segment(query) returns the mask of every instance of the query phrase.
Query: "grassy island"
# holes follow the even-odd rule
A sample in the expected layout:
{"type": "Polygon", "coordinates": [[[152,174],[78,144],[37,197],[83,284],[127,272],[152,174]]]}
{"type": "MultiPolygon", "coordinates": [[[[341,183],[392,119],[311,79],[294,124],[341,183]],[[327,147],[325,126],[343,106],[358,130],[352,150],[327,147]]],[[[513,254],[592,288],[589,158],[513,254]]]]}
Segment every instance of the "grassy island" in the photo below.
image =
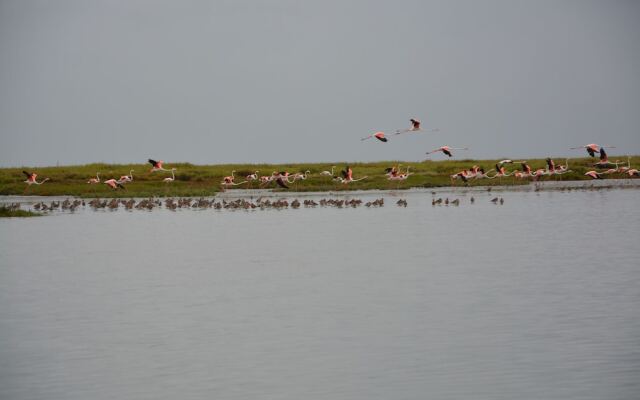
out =
{"type": "MultiPolygon", "coordinates": [[[[194,165],[189,163],[164,163],[167,169],[176,168],[174,182],[163,182],[164,178],[171,177],[171,171],[150,172],[150,164],[95,164],[68,166],[4,168],[0,169],[0,195],[26,195],[95,197],[210,196],[222,190],[221,180],[235,171],[236,182],[243,182],[246,175],[259,171],[257,175],[270,175],[275,171],[286,171],[292,173],[309,171],[308,178],[289,184],[289,189],[280,188],[273,183],[265,187],[277,190],[302,191],[329,191],[383,189],[405,189],[419,187],[441,187],[445,186],[510,185],[528,184],[532,179],[519,179],[513,176],[504,178],[471,180],[465,184],[459,180],[452,182],[451,175],[478,164],[492,174],[498,160],[463,160],[452,160],[413,162],[393,161],[361,163],[263,164],[194,165]],[[354,179],[368,177],[361,181],[344,184],[335,181],[329,176],[319,175],[323,171],[330,171],[333,164],[336,177],[346,165],[352,166],[354,179]],[[405,181],[389,181],[384,169],[399,164],[402,173],[409,167],[410,176],[405,181]],[[125,189],[114,190],[103,183],[107,180],[129,174],[133,170],[133,181],[125,184],[125,189]],[[42,185],[27,185],[22,170],[38,173],[38,182],[46,178],[50,179],[42,185]],[[100,172],[101,184],[88,184],[88,180],[95,177],[100,172]]],[[[540,180],[587,180],[592,178],[584,176],[585,172],[594,169],[593,165],[598,159],[586,158],[568,159],[569,172],[562,175],[544,176],[540,180]]],[[[246,189],[256,189],[261,187],[258,181],[231,187],[225,190],[246,189]]],[[[533,170],[546,167],[545,159],[528,159],[528,163],[533,170]]],[[[633,169],[640,165],[640,156],[634,156],[628,161],[633,169]]],[[[520,168],[520,164],[504,164],[508,173],[520,168]]],[[[627,178],[626,174],[615,173],[605,175],[605,179],[612,178],[627,178]]],[[[619,166],[627,166],[626,156],[616,158],[625,161],[619,166]]],[[[565,164],[566,160],[556,158],[556,164],[565,164]]]]}

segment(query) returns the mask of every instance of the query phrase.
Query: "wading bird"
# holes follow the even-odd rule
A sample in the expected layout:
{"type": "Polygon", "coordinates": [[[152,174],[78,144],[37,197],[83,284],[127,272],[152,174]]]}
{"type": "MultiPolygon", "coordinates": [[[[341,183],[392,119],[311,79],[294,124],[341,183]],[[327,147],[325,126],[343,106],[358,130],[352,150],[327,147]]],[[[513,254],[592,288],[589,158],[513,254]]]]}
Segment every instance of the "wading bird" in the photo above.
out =
{"type": "Polygon", "coordinates": [[[171,169],[172,177],[168,177],[163,179],[164,182],[167,183],[173,182],[175,180],[175,176],[174,172],[176,171],[176,168],[173,168],[171,169]]]}
{"type": "Polygon", "coordinates": [[[156,161],[152,159],[148,159],[148,161],[152,166],[152,170],[151,168],[150,172],[160,171],[158,170],[166,171],[170,171],[162,167],[164,162],[162,160],[156,161]]]}
{"type": "Polygon", "coordinates": [[[258,180],[258,172],[260,171],[256,171],[252,174],[250,174],[246,175],[245,179],[249,181],[253,181],[258,180]]]}
{"type": "Polygon", "coordinates": [[[452,156],[451,150],[468,150],[468,148],[457,148],[446,146],[442,146],[438,148],[428,152],[425,154],[431,154],[437,152],[441,152],[449,157],[453,157],[452,156]]]}
{"type": "Polygon", "coordinates": [[[96,178],[91,178],[86,182],[89,184],[95,184],[100,183],[100,180],[99,173],[100,175],[99,171],[96,175],[96,178]]]}
{"type": "Polygon", "coordinates": [[[122,189],[125,189],[125,187],[119,182],[114,179],[110,179],[106,181],[103,183],[115,190],[117,190],[118,188],[122,189]]]}
{"type": "MultiPolygon", "coordinates": [[[[599,152],[602,146],[595,144],[590,144],[585,145],[581,146],[568,148],[572,150],[576,149],[580,149],[584,148],[591,157],[595,157],[595,154],[599,152]]],[[[606,147],[615,148],[615,146],[611,146],[607,145],[606,147]]]]}
{"type": "Polygon", "coordinates": [[[327,170],[320,172],[321,177],[322,176],[329,176],[333,177],[334,176],[334,172],[335,166],[332,166],[331,169],[331,171],[325,171],[327,170]]]}
{"type": "Polygon", "coordinates": [[[128,175],[124,175],[120,177],[119,181],[123,183],[132,182],[133,180],[132,172],[134,172],[133,168],[128,175]]]}
{"type": "Polygon", "coordinates": [[[361,139],[362,141],[367,140],[374,137],[382,142],[387,142],[388,140],[385,136],[384,132],[383,132],[380,131],[368,136],[361,139]]]}
{"type": "Polygon", "coordinates": [[[40,185],[49,180],[49,178],[46,178],[40,182],[36,182],[37,175],[36,173],[32,173],[22,170],[23,174],[27,177],[27,181],[23,181],[26,183],[30,186],[34,184],[39,185],[40,185]]]}

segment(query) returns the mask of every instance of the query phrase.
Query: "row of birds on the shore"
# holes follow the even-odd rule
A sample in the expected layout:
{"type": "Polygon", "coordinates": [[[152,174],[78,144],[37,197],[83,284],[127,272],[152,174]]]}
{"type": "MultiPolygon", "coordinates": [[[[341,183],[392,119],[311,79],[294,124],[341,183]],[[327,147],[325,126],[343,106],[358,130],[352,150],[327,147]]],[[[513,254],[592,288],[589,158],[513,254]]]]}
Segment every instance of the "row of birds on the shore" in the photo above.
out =
{"type": "MultiPolygon", "coordinates": [[[[184,209],[246,209],[276,209],[291,208],[296,209],[302,206],[306,208],[325,207],[345,208],[349,207],[354,208],[361,206],[370,207],[383,207],[385,203],[384,198],[380,198],[365,202],[361,199],[340,199],[324,198],[317,201],[310,199],[301,200],[295,199],[291,201],[284,199],[271,199],[262,197],[255,200],[238,199],[229,201],[225,199],[220,200],[200,198],[168,198],[163,201],[157,198],[152,198],[139,200],[131,199],[102,199],[96,198],[88,201],[77,199],[65,199],[64,201],[38,202],[33,205],[33,209],[37,211],[74,211],[80,207],[90,206],[93,210],[106,209],[116,210],[121,206],[125,209],[130,210],[134,209],[151,210],[164,207],[169,210],[184,209]]],[[[6,206],[9,210],[16,210],[21,208],[21,203],[13,203],[6,206]]],[[[400,199],[395,203],[401,207],[406,207],[408,203],[405,199],[400,199]]]]}

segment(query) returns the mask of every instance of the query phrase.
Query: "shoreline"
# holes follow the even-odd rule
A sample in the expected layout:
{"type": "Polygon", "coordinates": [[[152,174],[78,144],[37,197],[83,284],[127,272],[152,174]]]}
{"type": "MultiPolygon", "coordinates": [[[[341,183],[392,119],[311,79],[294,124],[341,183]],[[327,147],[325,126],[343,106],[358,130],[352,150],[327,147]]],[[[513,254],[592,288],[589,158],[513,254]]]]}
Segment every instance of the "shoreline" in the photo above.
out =
{"type": "MultiPolygon", "coordinates": [[[[258,196],[263,193],[279,192],[300,195],[307,193],[335,193],[369,191],[441,190],[483,188],[521,188],[525,190],[536,185],[545,188],[572,185],[620,185],[612,182],[639,180],[620,173],[607,174],[603,179],[593,180],[583,174],[594,169],[595,159],[585,157],[565,160],[556,164],[567,163],[570,171],[561,175],[544,176],[535,182],[530,178],[521,179],[511,176],[493,179],[470,179],[466,184],[459,180],[452,181],[452,175],[476,165],[493,174],[495,165],[500,160],[448,160],[415,162],[389,161],[369,163],[350,163],[354,180],[365,179],[345,184],[333,180],[347,164],[321,164],[252,165],[248,164],[226,165],[194,165],[186,163],[165,164],[177,168],[174,181],[165,182],[165,178],[171,177],[171,173],[164,171],[150,172],[150,166],[145,164],[118,165],[98,164],[36,168],[0,168],[0,196],[70,196],[82,198],[209,197],[228,192],[231,196],[258,196]],[[261,176],[269,176],[275,171],[287,171],[291,174],[309,172],[308,177],[288,184],[288,189],[279,188],[273,182],[263,190],[257,181],[244,183],[225,190],[221,185],[222,178],[234,172],[237,182],[246,180],[245,175],[256,172],[261,176]],[[128,174],[133,170],[133,182],[123,184],[126,189],[113,190],[103,183],[109,179],[117,179],[128,174]],[[384,170],[397,164],[401,173],[409,172],[408,179],[400,181],[389,181],[384,170]],[[23,170],[37,173],[39,182],[49,177],[45,184],[26,186],[23,170]],[[100,172],[101,184],[88,184],[88,180],[96,177],[96,172],[100,172]],[[321,171],[330,171],[334,165],[334,176],[321,175],[321,171]]],[[[618,165],[633,168],[640,164],[640,156],[629,157],[628,162],[625,155],[625,162],[618,165]]],[[[546,168],[546,161],[541,159],[527,161],[533,170],[546,168]]],[[[520,164],[516,162],[505,165],[509,174],[520,169],[520,164]]]]}
{"type": "MultiPolygon", "coordinates": [[[[495,192],[527,192],[550,191],[583,190],[611,190],[640,189],[640,179],[610,179],[594,181],[581,181],[533,182],[521,185],[483,186],[479,185],[473,186],[453,186],[432,188],[416,187],[401,189],[342,190],[336,191],[307,191],[301,192],[275,191],[268,189],[238,190],[219,192],[206,196],[184,196],[192,198],[246,199],[257,198],[284,198],[347,197],[364,196],[368,197],[385,195],[395,197],[400,197],[404,194],[433,194],[452,193],[457,194],[495,192]]],[[[29,203],[36,203],[42,201],[62,201],[69,198],[83,199],[83,197],[64,195],[45,196],[33,195],[0,195],[0,205],[14,202],[29,203]]],[[[148,197],[125,196],[126,198],[143,199],[148,197]]],[[[180,196],[156,196],[155,198],[182,197],[180,196]]],[[[99,198],[110,198],[108,197],[95,197],[99,198]]]]}

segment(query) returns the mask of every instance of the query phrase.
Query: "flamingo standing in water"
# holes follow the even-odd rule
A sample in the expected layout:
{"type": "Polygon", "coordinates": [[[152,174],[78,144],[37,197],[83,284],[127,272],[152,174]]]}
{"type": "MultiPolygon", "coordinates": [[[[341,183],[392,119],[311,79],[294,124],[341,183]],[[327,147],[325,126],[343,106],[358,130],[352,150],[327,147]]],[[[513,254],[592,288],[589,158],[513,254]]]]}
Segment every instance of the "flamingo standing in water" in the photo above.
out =
{"type": "Polygon", "coordinates": [[[88,184],[95,184],[100,183],[100,179],[99,174],[101,173],[97,172],[96,177],[97,178],[92,178],[87,181],[88,184]]]}
{"type": "Polygon", "coordinates": [[[161,171],[159,170],[166,171],[170,171],[162,167],[164,162],[161,160],[157,161],[152,159],[148,159],[148,161],[152,166],[152,170],[151,168],[150,172],[161,171]]]}
{"type": "Polygon", "coordinates": [[[110,179],[106,181],[103,183],[115,190],[117,190],[118,188],[122,189],[125,189],[125,187],[118,181],[114,179],[110,179]]]}
{"type": "MultiPolygon", "coordinates": [[[[600,150],[602,146],[595,144],[591,144],[584,145],[582,146],[568,148],[572,150],[574,149],[580,149],[584,148],[591,157],[595,157],[595,154],[600,152],[600,150]]],[[[607,145],[606,147],[615,148],[615,146],[611,146],[607,145]]]]}
{"type": "Polygon", "coordinates": [[[36,173],[32,173],[22,170],[23,174],[27,177],[27,181],[23,181],[28,185],[30,186],[34,184],[39,185],[40,185],[49,180],[49,178],[46,178],[40,182],[37,182],[36,177],[37,179],[37,175],[36,173]]]}
{"type": "Polygon", "coordinates": [[[380,131],[379,132],[375,132],[374,134],[367,136],[361,139],[361,141],[367,140],[371,138],[375,138],[382,142],[387,142],[388,140],[385,136],[384,132],[380,131]]]}
{"type": "Polygon", "coordinates": [[[428,152],[425,154],[430,154],[441,151],[441,152],[449,157],[453,157],[452,156],[451,150],[468,150],[468,148],[457,148],[446,146],[442,146],[438,148],[428,152]]]}
{"type": "Polygon", "coordinates": [[[176,171],[176,168],[173,168],[171,169],[172,177],[168,177],[163,179],[164,182],[166,183],[170,183],[174,181],[175,181],[175,176],[174,172],[176,171]]]}

